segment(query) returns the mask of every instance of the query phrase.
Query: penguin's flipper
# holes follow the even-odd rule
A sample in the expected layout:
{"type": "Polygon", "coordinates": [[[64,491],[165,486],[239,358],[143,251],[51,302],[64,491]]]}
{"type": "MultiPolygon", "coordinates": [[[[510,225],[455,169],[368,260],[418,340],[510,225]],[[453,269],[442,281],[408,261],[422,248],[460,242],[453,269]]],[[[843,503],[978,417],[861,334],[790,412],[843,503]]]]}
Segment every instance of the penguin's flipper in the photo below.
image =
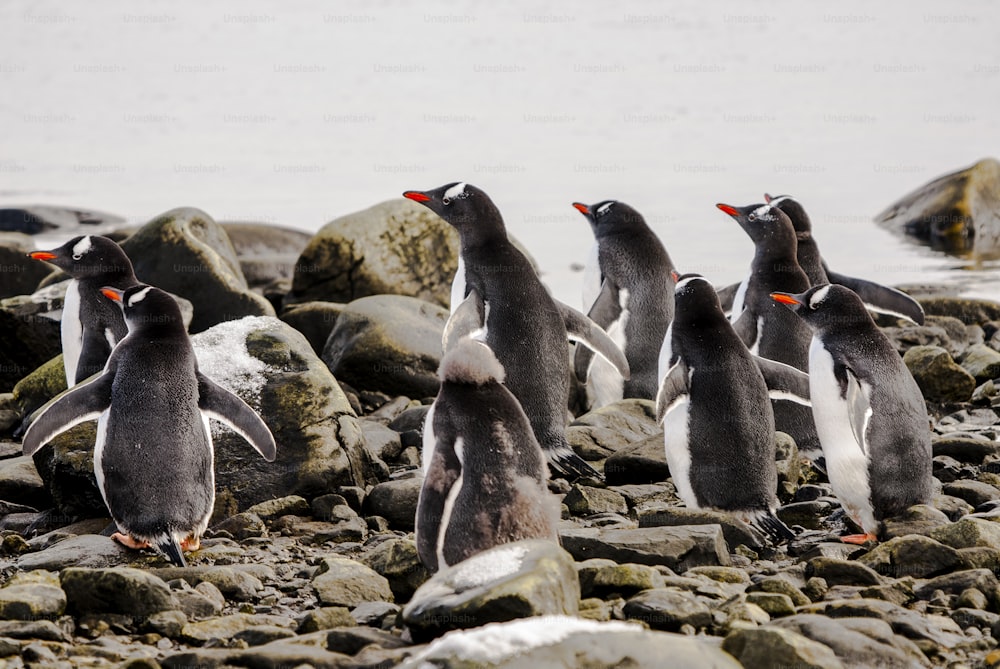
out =
{"type": "Polygon", "coordinates": [[[687,401],[689,392],[689,378],[688,367],[681,359],[677,359],[668,370],[660,385],[656,400],[656,419],[658,424],[663,422],[665,418],[674,408],[687,401]]]}
{"type": "MultiPolygon", "coordinates": [[[[619,319],[622,311],[619,300],[617,287],[605,278],[599,292],[587,315],[593,321],[602,328],[606,330],[613,323],[619,319]]],[[[594,352],[586,346],[577,346],[574,358],[574,370],[579,381],[586,381],[594,352]]]]}
{"type": "Polygon", "coordinates": [[[78,384],[93,374],[102,371],[113,347],[104,334],[99,334],[93,330],[87,328],[84,332],[82,346],[77,364],[74,382],[78,384]]]}
{"type": "Polygon", "coordinates": [[[55,397],[35,413],[35,417],[25,432],[22,447],[24,455],[32,455],[57,435],[81,423],[98,418],[111,405],[111,391],[114,378],[114,371],[105,371],[92,377],[55,397]]]}
{"type": "Polygon", "coordinates": [[[202,373],[198,371],[199,408],[208,417],[219,421],[231,428],[247,441],[269,462],[275,461],[276,453],[276,445],[272,433],[257,413],[252,410],[242,399],[212,381],[202,373]]]}
{"type": "Polygon", "coordinates": [[[828,271],[828,277],[831,283],[842,285],[854,291],[862,300],[868,310],[878,313],[902,318],[920,325],[924,324],[925,316],[924,311],[920,304],[913,298],[899,290],[873,282],[828,271]]]}
{"type": "Polygon", "coordinates": [[[868,448],[866,435],[868,424],[873,412],[869,399],[868,394],[860,381],[850,368],[843,366],[843,377],[837,375],[841,382],[842,395],[847,404],[848,415],[856,441],[863,454],[867,456],[868,448]]]}
{"type": "Polygon", "coordinates": [[[587,346],[614,366],[625,379],[630,378],[629,366],[624,354],[617,345],[598,324],[580,312],[556,300],[553,300],[564,320],[569,339],[587,346]]]}
{"type": "Polygon", "coordinates": [[[449,351],[455,343],[465,336],[474,335],[475,331],[483,327],[485,312],[484,302],[478,292],[474,289],[470,289],[468,294],[465,298],[455,309],[448,319],[442,334],[442,345],[445,352],[449,351]]]}
{"type": "Polygon", "coordinates": [[[756,343],[760,334],[758,330],[758,323],[754,314],[748,309],[744,309],[733,323],[733,329],[748,349],[752,349],[756,343]]]}
{"type": "Polygon", "coordinates": [[[787,400],[804,406],[811,407],[809,378],[807,374],[796,368],[783,363],[758,356],[753,356],[755,362],[761,371],[768,389],[769,397],[773,400],[787,400]]]}

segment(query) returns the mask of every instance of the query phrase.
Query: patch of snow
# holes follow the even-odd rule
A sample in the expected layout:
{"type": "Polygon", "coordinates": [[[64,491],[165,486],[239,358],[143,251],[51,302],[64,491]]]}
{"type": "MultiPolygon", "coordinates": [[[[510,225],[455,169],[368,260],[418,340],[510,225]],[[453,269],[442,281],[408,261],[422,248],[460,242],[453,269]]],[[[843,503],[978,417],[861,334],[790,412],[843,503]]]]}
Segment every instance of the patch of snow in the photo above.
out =
{"type": "Polygon", "coordinates": [[[583,633],[590,634],[600,632],[638,632],[642,630],[641,625],[619,621],[602,622],[566,616],[541,616],[500,623],[491,623],[478,628],[452,631],[433,642],[422,652],[413,658],[414,663],[421,667],[435,667],[430,661],[436,659],[459,658],[468,662],[497,663],[539,647],[557,644],[574,634],[583,633]]]}
{"type": "Polygon", "coordinates": [[[249,316],[238,320],[224,322],[191,337],[200,371],[221,386],[240,397],[256,410],[259,406],[260,392],[265,383],[269,366],[249,353],[246,343],[249,333],[257,331],[276,331],[281,323],[272,317],[249,316]]]}
{"type": "Polygon", "coordinates": [[[523,560],[528,551],[525,546],[513,545],[498,547],[471,557],[455,565],[455,570],[450,579],[451,584],[457,591],[461,591],[491,583],[513,574],[520,569],[523,560]]]}

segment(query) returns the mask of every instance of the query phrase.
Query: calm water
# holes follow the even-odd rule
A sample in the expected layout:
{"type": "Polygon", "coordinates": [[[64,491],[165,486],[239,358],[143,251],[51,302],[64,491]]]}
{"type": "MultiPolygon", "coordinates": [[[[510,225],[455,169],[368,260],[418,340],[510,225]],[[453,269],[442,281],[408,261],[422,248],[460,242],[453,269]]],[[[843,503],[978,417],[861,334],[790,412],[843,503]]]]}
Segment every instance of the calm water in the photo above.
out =
{"type": "Polygon", "coordinates": [[[285,7],[253,2],[51,2],[7,0],[0,7],[0,204],[40,202],[103,208],[139,222],[174,206],[195,205],[222,219],[256,219],[314,231],[331,218],[416,189],[464,179],[487,190],[501,207],[511,231],[532,250],[556,296],[577,305],[581,278],[570,266],[584,261],[591,242],[589,228],[570,202],[620,198],[644,212],[682,270],[702,272],[718,283],[735,281],[745,272],[753,248],[748,239],[714,204],[760,202],[763,191],[794,194],[808,206],[824,255],[835,269],[888,282],[960,281],[973,294],[993,295],[998,271],[960,272],[961,262],[903,242],[876,227],[870,218],[896,198],[934,177],[999,152],[1000,45],[995,36],[1000,6],[987,0],[949,5],[938,2],[835,3],[643,2],[508,3],[486,9],[473,2],[294,2],[285,7]]]}

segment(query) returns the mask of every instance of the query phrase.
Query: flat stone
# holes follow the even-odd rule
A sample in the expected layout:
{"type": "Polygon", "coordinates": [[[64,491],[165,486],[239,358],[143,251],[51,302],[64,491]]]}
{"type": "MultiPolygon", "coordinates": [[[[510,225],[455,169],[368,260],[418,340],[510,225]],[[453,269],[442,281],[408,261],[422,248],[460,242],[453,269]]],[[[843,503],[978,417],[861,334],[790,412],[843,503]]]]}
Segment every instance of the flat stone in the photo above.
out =
{"type": "Polygon", "coordinates": [[[877,618],[890,624],[894,633],[916,641],[929,641],[944,647],[951,647],[962,642],[965,638],[951,620],[940,616],[925,616],[887,601],[857,598],[824,602],[808,607],[804,613],[817,613],[833,618],[851,618],[862,617],[877,618]]]}
{"type": "Polygon", "coordinates": [[[767,613],[772,619],[791,615],[795,613],[795,605],[792,600],[788,595],[782,593],[764,592],[748,592],[746,601],[759,607],[767,613]]]}
{"type": "Polygon", "coordinates": [[[143,570],[122,567],[100,569],[78,568],[66,568],[60,574],[61,587],[66,594],[68,609],[80,614],[91,613],[112,613],[143,617],[161,611],[178,609],[179,605],[164,581],[143,570]]]}
{"type": "Polygon", "coordinates": [[[688,592],[667,588],[644,590],[628,600],[623,609],[623,613],[627,619],[639,620],[648,624],[651,628],[666,631],[677,632],[686,624],[699,630],[712,624],[712,615],[709,607],[696,596],[688,592]]]}
{"type": "Polygon", "coordinates": [[[275,499],[266,500],[262,502],[255,504],[246,509],[247,512],[255,514],[265,521],[269,521],[285,515],[306,515],[310,513],[311,509],[310,505],[303,497],[296,495],[292,495],[275,499]]]}
{"type": "Polygon", "coordinates": [[[666,462],[665,449],[662,432],[628,445],[608,457],[604,466],[605,481],[610,485],[639,484],[655,483],[665,481],[670,475],[669,467],[666,462]]]}
{"type": "Polygon", "coordinates": [[[957,549],[930,538],[918,535],[908,535],[901,537],[896,537],[877,546],[868,553],[858,558],[858,562],[872,569],[879,574],[897,579],[909,576],[916,578],[925,578],[938,575],[952,570],[960,564],[960,558],[957,549]]]}
{"type": "Polygon", "coordinates": [[[201,645],[212,641],[229,639],[240,633],[258,626],[268,626],[289,627],[292,623],[291,619],[267,615],[238,613],[231,615],[214,618],[200,622],[192,622],[184,625],[179,636],[184,642],[197,645],[201,645]]]}
{"type": "Polygon", "coordinates": [[[917,647],[909,640],[896,635],[888,623],[872,618],[846,618],[832,619],[813,614],[798,614],[773,622],[775,628],[792,630],[833,650],[837,657],[849,667],[878,667],[882,669],[911,669],[915,667],[929,667],[929,663],[917,647]]]}
{"type": "Polygon", "coordinates": [[[610,559],[616,562],[666,566],[676,571],[683,571],[688,568],[698,566],[730,566],[730,557],[721,526],[717,525],[655,527],[640,529],[600,529],[594,528],[561,530],[560,536],[563,547],[579,561],[597,557],[610,559]]]}
{"type": "Polygon", "coordinates": [[[28,620],[55,619],[62,615],[65,610],[67,602],[65,593],[59,586],[42,583],[31,583],[22,585],[8,585],[0,590],[0,619],[11,620],[28,620]]]}
{"type": "Polygon", "coordinates": [[[894,518],[885,519],[883,533],[886,539],[914,534],[927,535],[937,528],[948,526],[952,523],[946,514],[930,505],[915,505],[894,518]]]}
{"type": "Polygon", "coordinates": [[[233,566],[189,566],[187,567],[168,567],[151,570],[151,573],[166,581],[177,579],[182,579],[195,586],[203,582],[208,582],[215,586],[227,600],[238,601],[252,601],[263,588],[262,581],[251,573],[233,566]]]}
{"type": "Polygon", "coordinates": [[[397,538],[384,541],[362,557],[362,562],[387,579],[397,601],[408,601],[416,590],[430,578],[430,573],[420,561],[414,541],[410,539],[397,538]]]}
{"type": "Polygon", "coordinates": [[[574,484],[563,500],[573,515],[580,516],[589,516],[602,513],[614,513],[625,514],[629,510],[624,497],[619,493],[611,490],[582,485],[574,484]]]}
{"type": "Polygon", "coordinates": [[[327,635],[327,648],[333,651],[354,656],[365,647],[373,644],[381,648],[391,649],[396,648],[407,647],[411,644],[403,641],[400,637],[389,632],[369,627],[348,627],[330,630],[327,635]]]}
{"type": "Polygon", "coordinates": [[[610,560],[595,559],[576,564],[581,587],[581,596],[586,597],[596,596],[603,597],[615,593],[626,597],[644,590],[664,587],[664,577],[652,566],[636,564],[617,564],[610,560]]]}
{"type": "Polygon", "coordinates": [[[766,545],[766,539],[748,525],[729,513],[700,509],[693,509],[657,502],[650,502],[635,508],[631,515],[638,523],[640,528],[656,527],[708,525],[721,525],[726,543],[734,548],[742,544],[754,548],[766,545]]]}
{"type": "Polygon", "coordinates": [[[313,585],[321,602],[327,605],[337,605],[351,607],[367,601],[393,601],[393,595],[388,580],[364,564],[347,558],[337,557],[327,557],[321,563],[319,571],[313,580],[313,585]]]}
{"type": "Polygon", "coordinates": [[[290,629],[273,625],[256,625],[240,631],[234,634],[231,638],[238,642],[243,642],[252,647],[259,646],[283,639],[295,638],[296,634],[290,629]]]}
{"type": "Polygon", "coordinates": [[[1000,500],[1000,491],[995,486],[982,482],[974,480],[960,480],[943,485],[943,492],[947,495],[959,498],[969,503],[971,506],[976,507],[993,501],[1000,500]]]}
{"type": "Polygon", "coordinates": [[[858,562],[833,558],[824,558],[820,557],[809,560],[806,570],[806,577],[816,577],[823,578],[830,586],[841,585],[878,585],[882,582],[878,574],[870,568],[858,562]]]}
{"type": "Polygon", "coordinates": [[[802,590],[785,578],[780,576],[764,578],[747,589],[748,592],[758,591],[764,593],[781,594],[788,597],[794,606],[804,606],[810,604],[811,600],[802,592],[802,590]]]}
{"type": "Polygon", "coordinates": [[[341,606],[325,607],[309,611],[298,619],[298,633],[303,634],[336,628],[354,625],[355,621],[348,608],[341,606]]]}
{"type": "Polygon", "coordinates": [[[809,639],[794,631],[770,626],[750,629],[738,629],[727,635],[721,648],[737,659],[745,669],[767,669],[784,666],[800,669],[843,669],[844,665],[828,646],[809,639]]]}
{"type": "Polygon", "coordinates": [[[19,639],[37,639],[58,642],[68,642],[72,640],[63,629],[51,621],[0,621],[0,638],[19,639]]]}

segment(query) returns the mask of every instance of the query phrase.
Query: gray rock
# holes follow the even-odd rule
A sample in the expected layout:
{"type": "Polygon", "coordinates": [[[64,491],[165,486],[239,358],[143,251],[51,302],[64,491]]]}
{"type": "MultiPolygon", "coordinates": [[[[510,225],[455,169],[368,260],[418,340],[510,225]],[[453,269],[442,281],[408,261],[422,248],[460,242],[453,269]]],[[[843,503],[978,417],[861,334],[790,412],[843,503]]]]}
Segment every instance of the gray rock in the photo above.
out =
{"type": "Polygon", "coordinates": [[[188,622],[181,630],[180,637],[184,642],[199,645],[229,639],[240,633],[258,626],[267,626],[288,627],[294,622],[289,619],[278,616],[256,614],[236,613],[228,616],[218,617],[199,622],[188,622]]]}
{"type": "Polygon", "coordinates": [[[0,209],[0,231],[20,232],[29,235],[55,231],[72,236],[79,234],[97,234],[112,227],[124,225],[125,221],[124,217],[96,210],[54,205],[28,205],[24,206],[7,207],[0,209]]]}
{"type": "Polygon", "coordinates": [[[465,629],[492,622],[539,615],[576,615],[579,607],[580,587],[572,558],[555,543],[543,540],[526,540],[500,545],[440,571],[418,589],[402,612],[402,618],[415,639],[427,639],[453,629],[465,629]]]}
{"type": "Polygon", "coordinates": [[[279,517],[287,515],[308,515],[311,511],[311,506],[303,497],[296,495],[291,495],[275,499],[271,499],[255,504],[247,509],[247,513],[252,513],[267,521],[273,520],[279,517]]]}
{"type": "Polygon", "coordinates": [[[390,293],[414,297],[448,307],[451,282],[457,269],[459,245],[457,231],[425,207],[406,199],[395,199],[337,219],[324,226],[307,245],[297,263],[290,298],[297,302],[316,300],[346,302],[367,296],[390,293]]]}
{"type": "Polygon", "coordinates": [[[401,602],[408,601],[416,590],[430,578],[430,573],[419,560],[415,543],[412,539],[395,538],[383,541],[361,558],[362,562],[387,579],[396,600],[401,602]]]}
{"type": "Polygon", "coordinates": [[[215,586],[208,582],[199,583],[197,587],[193,588],[183,580],[178,584],[171,583],[173,595],[177,601],[180,609],[188,619],[206,618],[217,615],[221,612],[225,604],[225,600],[221,593],[215,586]]]}
{"type": "Polygon", "coordinates": [[[574,484],[563,500],[573,515],[580,516],[590,516],[603,513],[614,513],[625,514],[629,510],[624,497],[620,493],[603,488],[574,484]]]}
{"type": "Polygon", "coordinates": [[[652,566],[636,564],[618,564],[611,560],[597,558],[576,563],[581,590],[581,596],[607,598],[611,595],[630,596],[645,590],[665,587],[664,576],[652,566]]]}
{"type": "Polygon", "coordinates": [[[389,632],[369,627],[346,627],[348,628],[334,629],[329,632],[326,639],[327,647],[331,650],[349,655],[355,655],[367,646],[374,644],[379,647],[389,649],[400,648],[410,646],[407,642],[389,632]]]}
{"type": "Polygon", "coordinates": [[[810,599],[802,592],[802,590],[785,577],[781,576],[775,576],[760,580],[747,589],[748,593],[756,591],[765,593],[780,594],[787,596],[794,606],[804,606],[811,603],[810,599]]]}
{"type": "Polygon", "coordinates": [[[70,642],[71,638],[63,629],[51,621],[45,620],[41,621],[0,621],[0,638],[19,639],[37,639],[58,642],[70,642]]]}
{"type": "Polygon", "coordinates": [[[366,602],[354,608],[350,613],[356,624],[384,628],[388,625],[393,626],[398,616],[401,611],[401,607],[395,604],[387,602],[366,602]]]}
{"type": "Polygon", "coordinates": [[[524,667],[545,667],[549,669],[575,669],[582,667],[660,667],[667,661],[672,669],[738,669],[740,664],[707,640],[663,632],[644,630],[640,626],[619,621],[603,622],[558,616],[549,616],[541,619],[527,619],[501,623],[494,623],[472,630],[452,633],[430,644],[400,665],[401,669],[435,668],[446,669],[514,669],[524,667]]]}
{"type": "Polygon", "coordinates": [[[959,595],[965,591],[974,588],[987,595],[995,604],[1000,596],[1000,584],[993,572],[987,569],[973,569],[960,571],[936,577],[923,583],[913,591],[919,599],[930,599],[935,595],[935,591],[941,591],[946,594],[959,595]]]}
{"type": "Polygon", "coordinates": [[[209,566],[167,567],[151,570],[152,574],[165,581],[171,581],[181,579],[196,587],[203,583],[209,583],[217,588],[227,600],[238,601],[252,601],[264,587],[259,578],[237,566],[228,566],[216,565],[209,566]]]}
{"type": "Polygon", "coordinates": [[[226,233],[238,258],[241,270],[250,288],[266,286],[277,279],[292,279],[296,262],[299,256],[312,238],[311,233],[269,224],[248,222],[222,222],[221,226],[226,233]]]}
{"type": "Polygon", "coordinates": [[[909,576],[915,578],[925,578],[938,575],[953,570],[961,563],[958,551],[933,539],[918,535],[908,535],[893,538],[877,546],[868,553],[859,558],[858,562],[872,569],[879,574],[897,579],[909,576]]]}
{"type": "Polygon", "coordinates": [[[560,537],[564,548],[579,561],[594,558],[607,558],[619,563],[634,563],[652,565],[664,565],[676,571],[698,566],[730,566],[729,551],[725,541],[722,529],[719,525],[692,526],[658,527],[639,529],[608,529],[590,528],[561,530],[560,537]]]}
{"type": "Polygon", "coordinates": [[[281,312],[280,319],[303,334],[309,342],[316,354],[321,355],[337,319],[346,305],[338,303],[315,301],[288,305],[281,312]]]}
{"type": "Polygon", "coordinates": [[[711,610],[697,596],[685,591],[668,588],[644,590],[628,600],[624,607],[623,612],[626,618],[644,622],[652,628],[667,631],[678,632],[685,624],[697,629],[708,627],[712,622],[711,610]]]}
{"type": "Polygon", "coordinates": [[[219,669],[232,666],[252,667],[256,669],[287,669],[291,667],[310,667],[314,669],[342,669],[351,661],[351,657],[338,653],[331,652],[319,647],[299,644],[292,641],[279,640],[265,645],[243,650],[209,648],[186,651],[167,656],[160,662],[162,669],[189,669],[194,666],[203,669],[219,669]]]}
{"type": "Polygon", "coordinates": [[[748,592],[746,596],[746,601],[750,604],[756,605],[768,614],[770,618],[775,619],[785,616],[791,615],[795,613],[795,605],[791,597],[783,593],[754,591],[756,592],[748,592]]]}
{"type": "Polygon", "coordinates": [[[953,342],[947,330],[939,325],[933,325],[929,322],[921,326],[909,324],[883,328],[883,332],[902,356],[908,349],[918,346],[934,346],[946,349],[953,355],[961,354],[961,348],[953,342]]]}
{"type": "Polygon", "coordinates": [[[945,435],[932,437],[932,448],[934,456],[950,456],[960,461],[977,465],[983,463],[984,459],[990,456],[995,456],[1000,450],[1000,445],[992,440],[961,435],[945,435]]]}
{"type": "Polygon", "coordinates": [[[279,640],[292,638],[296,636],[295,632],[286,628],[273,625],[256,625],[238,632],[231,637],[234,641],[246,643],[250,647],[260,646],[266,644],[279,640]]]}
{"type": "Polygon", "coordinates": [[[959,498],[969,503],[973,508],[993,501],[1000,500],[1000,491],[994,486],[980,481],[972,480],[959,480],[944,485],[943,490],[944,494],[959,498]]]}
{"type": "Polygon", "coordinates": [[[737,659],[745,669],[769,669],[782,666],[795,667],[799,669],[843,669],[844,665],[829,647],[823,644],[809,639],[794,631],[772,626],[749,629],[738,629],[727,635],[722,644],[722,649],[737,659]]]}
{"type": "Polygon", "coordinates": [[[954,317],[969,325],[980,324],[1000,320],[1000,304],[994,301],[968,298],[939,296],[919,299],[927,315],[938,315],[954,317]]]}
{"type": "Polygon", "coordinates": [[[265,523],[257,514],[248,512],[241,512],[224,520],[216,524],[212,527],[212,531],[217,534],[224,532],[236,540],[242,540],[251,537],[259,537],[264,535],[267,531],[265,523]]]}
{"type": "Polygon", "coordinates": [[[655,406],[652,401],[641,399],[625,399],[589,412],[572,421],[567,429],[567,439],[571,446],[586,459],[598,459],[607,457],[633,443],[661,432],[655,420],[655,406]]]}
{"type": "Polygon", "coordinates": [[[947,350],[935,346],[919,346],[909,349],[905,354],[903,360],[927,400],[934,402],[964,402],[969,400],[976,385],[974,377],[954,361],[947,350]]]}
{"type": "Polygon", "coordinates": [[[367,419],[361,419],[360,424],[365,440],[366,448],[382,461],[392,461],[397,459],[403,450],[400,433],[381,423],[367,419]]]}
{"type": "Polygon", "coordinates": [[[186,616],[182,611],[174,610],[157,612],[149,616],[142,627],[143,630],[155,633],[171,639],[178,638],[184,626],[188,621],[186,616]]]}
{"type": "Polygon", "coordinates": [[[0,619],[9,620],[32,620],[55,619],[62,615],[65,610],[67,602],[65,594],[59,585],[58,578],[48,572],[29,573],[15,575],[0,591],[0,619]]]}
{"type": "Polygon", "coordinates": [[[820,557],[809,560],[805,574],[807,578],[816,577],[824,579],[829,586],[844,585],[880,585],[882,581],[878,574],[872,569],[858,562],[833,558],[820,557]]]}
{"type": "Polygon", "coordinates": [[[352,607],[367,601],[393,601],[393,595],[388,580],[364,564],[347,558],[337,557],[327,557],[321,563],[320,568],[312,583],[321,602],[326,605],[335,605],[352,607]]]}
{"type": "Polygon", "coordinates": [[[943,512],[929,505],[914,505],[899,516],[885,520],[883,533],[886,539],[914,534],[928,535],[933,529],[948,526],[951,522],[943,512]]]}
{"type": "Polygon", "coordinates": [[[875,219],[882,227],[917,238],[936,249],[965,257],[971,255],[975,258],[994,258],[1000,249],[1000,165],[994,158],[987,158],[961,170],[943,175],[907,194],[877,215],[875,219]]]}
{"type": "Polygon", "coordinates": [[[964,640],[960,629],[949,619],[938,616],[923,616],[916,612],[886,601],[858,598],[825,602],[808,607],[807,613],[817,613],[833,618],[878,618],[890,624],[894,633],[915,641],[929,641],[942,647],[952,647],[964,640]]]}
{"type": "Polygon", "coordinates": [[[978,383],[983,383],[1000,377],[1000,352],[984,344],[977,344],[968,348],[961,360],[961,366],[975,378],[978,383]]]}
{"type": "Polygon", "coordinates": [[[417,476],[409,478],[393,480],[378,484],[367,495],[364,502],[364,509],[365,515],[376,515],[386,518],[389,522],[391,527],[406,531],[412,531],[414,527],[417,502],[422,484],[424,478],[417,476]]]}
{"type": "Polygon", "coordinates": [[[274,316],[274,310],[266,299],[250,291],[231,243],[223,228],[204,212],[194,208],[177,208],[164,213],[150,221],[121,244],[132,262],[138,279],[188,299],[194,305],[194,316],[190,326],[192,332],[201,332],[216,324],[249,316],[274,316]]]}
{"type": "Polygon", "coordinates": [[[871,618],[843,618],[834,620],[813,614],[802,614],[786,617],[773,623],[772,627],[794,631],[833,650],[837,657],[848,667],[878,667],[886,669],[908,669],[930,666],[927,660],[916,646],[905,638],[896,636],[888,623],[871,618]]]}
{"type": "Polygon", "coordinates": [[[322,358],[337,378],[360,390],[373,390],[419,398],[431,397],[437,394],[439,382],[436,372],[442,355],[441,335],[449,313],[440,306],[414,298],[397,295],[376,295],[356,300],[348,304],[341,313],[324,347],[322,358]]]}
{"type": "Polygon", "coordinates": [[[17,566],[24,571],[39,570],[59,571],[67,567],[75,566],[93,568],[101,568],[126,564],[130,558],[128,550],[107,537],[96,535],[81,535],[67,538],[39,551],[22,555],[17,559],[17,566]]]}
{"type": "Polygon", "coordinates": [[[299,634],[303,634],[354,625],[355,621],[348,608],[341,606],[324,607],[310,611],[299,618],[297,630],[299,634]]]}
{"type": "Polygon", "coordinates": [[[605,479],[609,485],[638,484],[654,483],[664,481],[670,476],[669,467],[666,462],[664,442],[662,432],[628,445],[607,458],[604,467],[605,479]]]}
{"type": "Polygon", "coordinates": [[[734,548],[742,544],[751,547],[760,547],[766,545],[765,538],[731,514],[717,511],[685,508],[659,502],[653,502],[636,507],[631,515],[638,523],[640,528],[668,526],[720,525],[727,544],[734,548]]]}
{"type": "Polygon", "coordinates": [[[42,279],[52,271],[51,265],[27,257],[28,253],[35,250],[35,244],[28,236],[20,233],[0,232],[0,299],[33,293],[42,279]]]}
{"type": "Polygon", "coordinates": [[[45,508],[49,506],[51,499],[30,455],[17,457],[0,460],[0,499],[16,500],[21,503],[38,508],[45,508]]]}
{"type": "Polygon", "coordinates": [[[122,567],[95,569],[73,567],[65,569],[60,573],[61,587],[65,592],[69,609],[80,614],[91,613],[114,613],[140,617],[162,611],[178,609],[179,605],[166,584],[162,580],[143,570],[122,567]]]}
{"type": "Polygon", "coordinates": [[[928,534],[931,538],[947,546],[957,549],[977,547],[986,547],[1000,550],[1000,524],[986,519],[965,517],[953,524],[946,525],[933,530],[928,534]]]}
{"type": "Polygon", "coordinates": [[[20,380],[45,363],[61,353],[59,321],[41,314],[27,313],[15,304],[21,298],[10,298],[0,301],[0,392],[10,392],[20,380]]]}

